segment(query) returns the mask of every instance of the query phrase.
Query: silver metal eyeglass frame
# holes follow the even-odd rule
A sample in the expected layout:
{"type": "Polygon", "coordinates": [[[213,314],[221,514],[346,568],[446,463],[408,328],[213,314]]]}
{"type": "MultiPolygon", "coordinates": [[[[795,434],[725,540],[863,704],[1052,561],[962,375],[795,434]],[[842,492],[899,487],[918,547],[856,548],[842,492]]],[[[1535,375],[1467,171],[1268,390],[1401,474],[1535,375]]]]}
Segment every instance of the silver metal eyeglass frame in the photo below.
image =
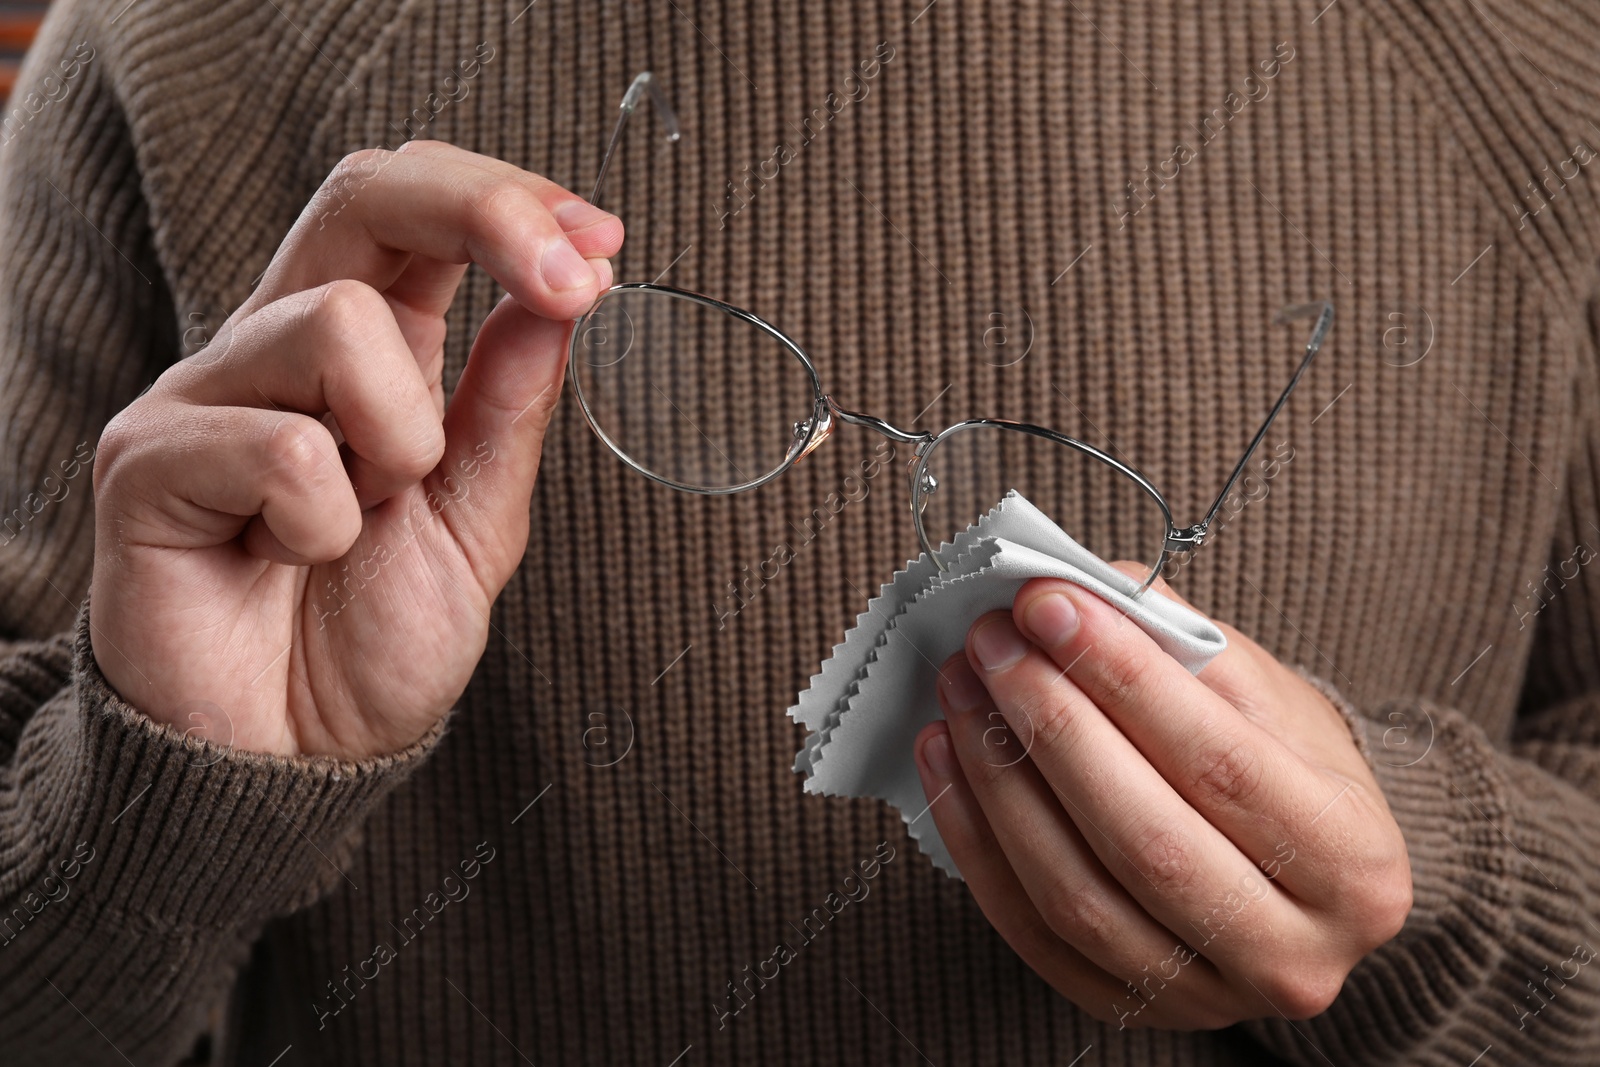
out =
{"type": "MultiPolygon", "coordinates": [[[[1177,527],[1166,499],[1141,472],[1092,445],[1036,424],[989,418],[962,420],[936,433],[901,429],[883,419],[844,408],[826,392],[813,362],[794,339],[753,313],[708,296],[654,283],[623,283],[612,286],[576,321],[569,343],[568,377],[586,421],[602,442],[629,467],[658,484],[698,495],[726,495],[755,489],[776,479],[829,438],[839,422],[866,427],[893,441],[915,446],[909,470],[912,518],[921,544],[942,571],[948,568],[922,522],[928,496],[939,486],[928,466],[940,443],[961,432],[979,427],[994,427],[1042,438],[1080,452],[1115,469],[1136,483],[1159,509],[1166,523],[1165,540],[1157,563],[1139,587],[1140,594],[1149,587],[1175,553],[1192,552],[1204,543],[1213,523],[1272,425],[1324,342],[1332,326],[1333,305],[1325,300],[1287,307],[1273,318],[1279,324],[1316,317],[1312,332],[1296,370],[1259,427],[1204,517],[1198,523],[1177,527]],[[814,391],[811,417],[795,424],[794,439],[782,463],[760,477],[734,486],[708,487],[682,483],[656,473],[633,459],[600,425],[583,391],[577,368],[580,341],[586,324],[611,294],[630,291],[651,292],[678,299],[689,300],[741,320],[778,343],[805,369],[814,391]]],[[[589,201],[596,204],[628,119],[648,92],[666,130],[669,143],[679,140],[678,121],[649,71],[636,76],[624,98],[589,201]]]]}

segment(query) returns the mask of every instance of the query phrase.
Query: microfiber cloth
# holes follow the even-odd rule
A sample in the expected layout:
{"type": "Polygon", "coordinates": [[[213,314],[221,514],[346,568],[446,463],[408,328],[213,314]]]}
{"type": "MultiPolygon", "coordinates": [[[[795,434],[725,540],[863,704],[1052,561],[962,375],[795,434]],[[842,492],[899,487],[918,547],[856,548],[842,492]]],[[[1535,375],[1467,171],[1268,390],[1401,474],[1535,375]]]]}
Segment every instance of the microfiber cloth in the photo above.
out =
{"type": "Polygon", "coordinates": [[[1151,589],[1139,593],[1139,584],[1081,546],[1021,495],[1012,490],[994,509],[937,551],[945,569],[926,551],[885,583],[788,712],[810,731],[794,765],[809,794],[880,798],[898,810],[922,851],[950,876],[961,877],[938,832],[914,762],[913,742],[920,730],[943,714],[935,694],[939,665],[963,647],[971,624],[988,611],[1009,609],[1022,584],[1035,577],[1063,578],[1095,593],[1125,613],[1193,674],[1199,671],[1227,646],[1223,633],[1208,619],[1151,589]]]}

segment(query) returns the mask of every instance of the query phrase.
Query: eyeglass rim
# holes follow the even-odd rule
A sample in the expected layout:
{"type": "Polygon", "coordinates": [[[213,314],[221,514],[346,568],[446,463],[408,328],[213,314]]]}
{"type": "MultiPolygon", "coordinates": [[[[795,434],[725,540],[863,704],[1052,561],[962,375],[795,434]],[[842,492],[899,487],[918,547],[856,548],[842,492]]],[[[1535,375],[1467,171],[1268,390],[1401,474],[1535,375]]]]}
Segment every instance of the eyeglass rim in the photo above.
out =
{"type": "Polygon", "coordinates": [[[753,313],[715,298],[683,289],[646,282],[618,283],[608,289],[574,322],[568,345],[568,380],[587,424],[615,455],[633,470],[658,483],[680,491],[709,496],[725,496],[756,489],[772,481],[790,469],[801,457],[821,443],[831,429],[831,408],[814,363],[795,341],[782,331],[753,313]],[[690,301],[730,315],[759,329],[785,349],[806,371],[812,390],[810,417],[811,428],[803,445],[793,446],[780,464],[759,478],[728,487],[709,487],[680,482],[651,470],[637,461],[602,428],[584,392],[578,372],[579,340],[586,323],[608,298],[625,291],[645,291],[690,301]]]}
{"type": "MultiPolygon", "coordinates": [[[[704,495],[726,495],[759,487],[780,476],[823,441],[832,432],[832,416],[870,427],[894,440],[917,444],[918,451],[929,450],[956,427],[951,427],[937,435],[903,431],[878,418],[846,411],[822,391],[817,369],[797,343],[757,315],[711,297],[653,283],[624,283],[603,293],[575,324],[569,348],[569,373],[586,420],[600,439],[632,469],[659,483],[683,491],[704,495]],[[793,445],[783,462],[764,476],[746,484],[709,490],[663,478],[632,460],[597,424],[578,385],[573,357],[579,327],[611,292],[617,289],[656,289],[689,298],[732,314],[765,330],[800,360],[812,379],[815,396],[810,432],[804,445],[793,445]]],[[[1175,525],[1164,497],[1139,472],[1091,446],[1042,427],[1031,427],[1047,437],[1064,441],[1130,474],[1160,503],[1166,516],[1168,531],[1156,569],[1141,587],[1142,593],[1174,554],[1201,548],[1227,499],[1331,331],[1335,311],[1331,300],[1323,298],[1282,308],[1273,318],[1278,325],[1309,317],[1316,320],[1300,362],[1203,517],[1196,523],[1180,528],[1175,525]]],[[[648,93],[664,126],[669,144],[680,139],[676,117],[652,74],[648,71],[637,74],[623,99],[589,202],[596,204],[629,116],[648,93]]],[[[920,538],[927,547],[919,510],[914,514],[920,538]]],[[[931,553],[941,572],[948,567],[937,553],[931,553]]],[[[969,420],[1006,424],[1007,420],[969,420]]]]}
{"type": "Polygon", "coordinates": [[[607,447],[632,470],[661,485],[698,495],[721,496],[753,490],[778,478],[832,434],[832,417],[875,429],[884,435],[916,446],[909,469],[912,517],[922,547],[938,559],[937,546],[929,536],[922,517],[927,498],[923,476],[940,443],[973,428],[988,427],[1022,433],[1068,447],[1104,463],[1130,479],[1158,506],[1165,524],[1162,554],[1141,589],[1147,587],[1165,564],[1168,542],[1177,532],[1169,504],[1151,481],[1141,472],[1095,446],[1055,430],[1035,424],[997,418],[964,419],[937,432],[900,430],[881,419],[844,409],[825,392],[815,364],[799,344],[780,329],[754,313],[721,300],[684,289],[644,281],[613,285],[575,322],[569,342],[568,377],[586,422],[607,447]],[[586,323],[610,296],[627,291],[656,293],[702,305],[754,326],[782,347],[804,368],[812,386],[810,430],[803,442],[792,446],[782,462],[765,475],[734,486],[710,487],[681,482],[656,472],[637,461],[603,429],[585,393],[578,373],[579,341],[586,323]]]}
{"type": "Polygon", "coordinates": [[[1160,551],[1149,572],[1140,583],[1139,592],[1149,587],[1163,570],[1171,552],[1169,542],[1178,531],[1170,507],[1161,492],[1138,470],[1092,445],[1057,431],[1034,424],[994,418],[975,418],[960,421],[930,436],[926,442],[918,445],[914,462],[909,474],[912,516],[922,548],[945,569],[945,564],[939,549],[948,542],[935,542],[930,538],[923,518],[928,492],[924,487],[924,477],[929,463],[941,444],[962,432],[974,429],[992,428],[1026,434],[1074,449],[1108,465],[1135,483],[1159,508],[1165,526],[1160,551]]]}

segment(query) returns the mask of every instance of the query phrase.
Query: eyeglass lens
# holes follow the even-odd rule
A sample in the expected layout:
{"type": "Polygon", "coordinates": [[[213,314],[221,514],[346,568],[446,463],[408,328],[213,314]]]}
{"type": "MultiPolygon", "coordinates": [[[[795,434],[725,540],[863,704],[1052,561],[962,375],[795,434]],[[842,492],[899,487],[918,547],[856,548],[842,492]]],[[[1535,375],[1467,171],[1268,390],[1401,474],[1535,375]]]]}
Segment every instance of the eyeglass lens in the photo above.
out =
{"type": "Polygon", "coordinates": [[[724,491],[754,483],[776,470],[805,443],[802,429],[812,416],[816,395],[814,381],[804,364],[779,339],[718,307],[683,295],[656,290],[613,288],[575,327],[571,357],[579,394],[597,428],[626,458],[658,477],[695,490],[724,491]]]}
{"type": "Polygon", "coordinates": [[[949,542],[1014,489],[1083,546],[1106,561],[1133,561],[1146,568],[1141,580],[1159,566],[1167,534],[1167,516],[1157,501],[1140,483],[1096,457],[1053,439],[989,423],[966,423],[940,436],[925,460],[921,518],[922,530],[933,547],[949,542]]]}
{"type": "MultiPolygon", "coordinates": [[[[623,456],[654,476],[685,488],[716,492],[754,484],[780,467],[803,446],[816,398],[815,380],[794,352],[772,334],[713,303],[671,291],[622,288],[611,290],[574,329],[572,360],[579,393],[597,429],[623,456]]],[[[1167,533],[1166,515],[1149,491],[1118,469],[1061,441],[981,422],[957,426],[926,447],[920,526],[933,547],[950,540],[1016,490],[1087,548],[1106,560],[1133,560],[1153,571],[1159,564],[1167,533]]]]}

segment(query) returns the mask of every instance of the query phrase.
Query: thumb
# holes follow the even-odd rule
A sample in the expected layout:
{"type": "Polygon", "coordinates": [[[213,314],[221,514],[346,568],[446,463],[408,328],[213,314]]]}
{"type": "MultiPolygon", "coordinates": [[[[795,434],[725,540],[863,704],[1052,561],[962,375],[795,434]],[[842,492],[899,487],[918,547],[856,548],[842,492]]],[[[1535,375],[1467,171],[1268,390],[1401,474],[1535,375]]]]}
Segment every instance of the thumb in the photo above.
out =
{"type": "Polygon", "coordinates": [[[490,313],[480,330],[444,418],[446,447],[443,459],[425,481],[426,488],[453,503],[448,510],[451,529],[475,571],[493,596],[521,559],[526,546],[530,503],[546,430],[560,396],[571,323],[541,317],[507,296],[490,313]]]}

